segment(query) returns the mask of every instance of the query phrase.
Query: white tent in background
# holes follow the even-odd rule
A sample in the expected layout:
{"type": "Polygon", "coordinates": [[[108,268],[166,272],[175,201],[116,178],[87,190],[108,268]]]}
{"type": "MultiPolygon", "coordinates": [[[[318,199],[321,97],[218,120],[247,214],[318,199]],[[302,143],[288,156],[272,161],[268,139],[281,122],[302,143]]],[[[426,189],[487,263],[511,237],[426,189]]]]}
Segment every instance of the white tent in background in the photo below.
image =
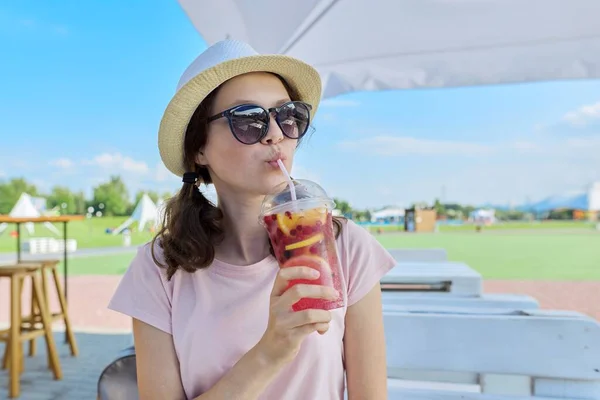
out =
{"type": "MultiPolygon", "coordinates": [[[[41,204],[40,198],[33,198],[28,194],[23,192],[9,214],[10,217],[21,218],[29,218],[42,216],[39,209],[34,206],[34,200],[37,204],[41,204]]],[[[44,222],[44,226],[55,234],[60,235],[59,230],[55,226],[48,222],[44,222]]],[[[33,223],[26,223],[25,226],[30,235],[34,233],[35,229],[33,223]]],[[[0,234],[6,229],[7,225],[8,224],[4,223],[0,225],[0,234]]]]}
{"type": "Polygon", "coordinates": [[[156,222],[158,215],[157,207],[154,203],[146,193],[144,194],[136,206],[132,214],[123,224],[113,231],[113,235],[121,233],[124,229],[128,227],[134,222],[138,221],[138,230],[142,231],[147,222],[156,222]]]}
{"type": "Polygon", "coordinates": [[[400,207],[388,207],[371,213],[371,222],[398,222],[402,220],[405,215],[405,209],[400,207]]]}

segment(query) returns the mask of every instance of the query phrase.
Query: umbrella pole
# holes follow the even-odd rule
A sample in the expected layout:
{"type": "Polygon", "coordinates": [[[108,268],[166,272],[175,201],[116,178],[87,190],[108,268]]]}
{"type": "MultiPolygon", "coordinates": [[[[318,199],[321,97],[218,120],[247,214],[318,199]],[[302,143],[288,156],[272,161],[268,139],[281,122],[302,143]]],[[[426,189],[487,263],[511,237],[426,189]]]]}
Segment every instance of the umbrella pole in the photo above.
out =
{"type": "Polygon", "coordinates": [[[20,263],[21,261],[21,238],[20,223],[18,222],[16,223],[17,233],[17,263],[20,263]]]}
{"type": "MultiPolygon", "coordinates": [[[[67,259],[68,261],[67,254],[67,221],[63,221],[63,238],[64,242],[63,255],[63,282],[65,302],[65,310],[68,305],[67,298],[67,282],[68,270],[67,259]]],[[[65,329],[65,343],[69,343],[68,336],[68,331],[69,330],[65,329]]]]}

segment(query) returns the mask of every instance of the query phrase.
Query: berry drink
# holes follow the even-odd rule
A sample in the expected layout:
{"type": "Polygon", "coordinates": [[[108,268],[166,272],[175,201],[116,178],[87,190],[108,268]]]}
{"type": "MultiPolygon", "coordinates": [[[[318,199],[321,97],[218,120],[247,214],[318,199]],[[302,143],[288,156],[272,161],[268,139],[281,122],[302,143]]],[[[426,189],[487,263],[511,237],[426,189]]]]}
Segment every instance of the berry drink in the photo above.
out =
{"type": "Polygon", "coordinates": [[[282,268],[300,266],[310,267],[319,271],[320,277],[313,280],[296,280],[290,281],[288,288],[298,283],[322,285],[332,287],[338,291],[339,297],[333,301],[322,299],[304,298],[293,305],[293,310],[297,311],[311,308],[328,310],[343,307],[342,287],[340,272],[340,264],[338,258],[331,212],[326,206],[304,210],[284,211],[263,215],[263,223],[267,230],[277,260],[282,268]]]}

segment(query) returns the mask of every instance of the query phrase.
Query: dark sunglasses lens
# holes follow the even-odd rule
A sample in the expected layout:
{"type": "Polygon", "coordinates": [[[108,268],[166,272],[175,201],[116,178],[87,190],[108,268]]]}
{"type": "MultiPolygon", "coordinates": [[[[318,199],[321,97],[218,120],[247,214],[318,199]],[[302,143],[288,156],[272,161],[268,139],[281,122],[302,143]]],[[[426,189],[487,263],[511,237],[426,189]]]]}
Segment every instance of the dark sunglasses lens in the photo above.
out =
{"type": "Polygon", "coordinates": [[[309,109],[305,104],[298,102],[292,102],[282,107],[278,115],[278,122],[285,136],[295,139],[303,136],[307,130],[310,118],[310,113],[309,109]]]}
{"type": "Polygon", "coordinates": [[[232,111],[230,115],[230,120],[232,132],[240,142],[247,144],[252,144],[258,142],[262,137],[267,128],[268,115],[262,108],[255,106],[240,106],[240,107],[232,111]]]}

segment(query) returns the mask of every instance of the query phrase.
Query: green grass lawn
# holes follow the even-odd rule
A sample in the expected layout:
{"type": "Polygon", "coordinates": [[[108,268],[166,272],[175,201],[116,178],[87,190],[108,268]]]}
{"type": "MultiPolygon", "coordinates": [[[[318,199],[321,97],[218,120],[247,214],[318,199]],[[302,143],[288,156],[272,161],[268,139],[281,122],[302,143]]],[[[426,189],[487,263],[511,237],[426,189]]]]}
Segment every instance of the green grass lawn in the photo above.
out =
{"type": "MultiPolygon", "coordinates": [[[[486,231],[496,231],[528,229],[542,230],[571,229],[585,229],[590,230],[594,228],[594,223],[587,221],[535,221],[531,222],[511,221],[506,222],[502,222],[482,228],[486,231]]],[[[474,232],[475,226],[471,224],[455,225],[447,225],[441,224],[439,227],[439,232],[474,232]]],[[[404,231],[404,225],[380,225],[368,227],[371,232],[376,232],[379,228],[386,232],[400,232],[404,231]]]]}
{"type": "Polygon", "coordinates": [[[479,272],[487,279],[594,280],[600,279],[600,233],[589,232],[561,234],[562,233],[551,234],[540,231],[524,231],[520,233],[485,232],[481,234],[469,233],[405,234],[384,234],[376,237],[386,248],[445,248],[450,260],[464,262],[479,272]]]}
{"type": "MultiPolygon", "coordinates": [[[[111,255],[69,258],[68,271],[69,276],[92,275],[122,275],[126,270],[136,253],[134,250],[130,253],[124,253],[111,255]]],[[[63,269],[62,262],[58,271],[62,274],[63,269]]]]}
{"type": "MultiPolygon", "coordinates": [[[[534,221],[530,222],[512,221],[502,222],[489,226],[482,227],[484,231],[495,231],[518,230],[526,229],[529,230],[570,230],[593,230],[595,224],[588,221],[534,221]]],[[[472,232],[476,228],[471,224],[465,224],[461,225],[440,225],[440,232],[462,232],[467,231],[472,232]]]]}
{"type": "MultiPolygon", "coordinates": [[[[113,235],[105,233],[106,228],[116,228],[128,218],[125,217],[103,217],[80,221],[73,221],[68,224],[68,237],[76,239],[78,248],[88,248],[118,246],[122,245],[122,235],[113,235]]],[[[16,239],[10,236],[10,231],[16,230],[14,223],[0,236],[0,252],[16,252],[16,239]]],[[[36,224],[34,233],[31,237],[23,225],[21,227],[22,242],[32,237],[57,237],[42,224],[36,224]]],[[[143,232],[137,232],[137,229],[132,234],[132,244],[140,244],[151,240],[152,235],[147,229],[143,232]]],[[[55,224],[61,234],[62,236],[62,224],[55,224]]],[[[137,227],[137,223],[133,223],[133,228],[137,227]]]]}
{"type": "MultiPolygon", "coordinates": [[[[464,262],[481,273],[487,279],[575,280],[600,280],[600,233],[589,232],[562,234],[548,234],[541,231],[524,230],[521,234],[512,233],[486,232],[481,234],[467,233],[409,234],[384,234],[375,237],[387,248],[445,248],[451,260],[464,262]]],[[[122,274],[135,254],[133,249],[131,253],[105,256],[96,256],[81,258],[72,258],[69,263],[69,275],[105,274],[122,274]]]]}
{"type": "MultiPolygon", "coordinates": [[[[594,230],[591,223],[566,221],[553,222],[509,223],[486,227],[482,233],[475,233],[473,226],[442,226],[439,233],[423,233],[415,234],[399,233],[393,229],[375,237],[387,248],[445,248],[451,260],[465,262],[488,279],[600,280],[600,233],[594,230]]],[[[69,226],[69,237],[77,239],[79,248],[118,246],[122,245],[122,235],[113,236],[105,233],[105,228],[118,226],[126,218],[95,218],[91,220],[71,222],[69,226]]],[[[122,274],[135,254],[133,249],[131,253],[70,259],[69,275],[104,274],[122,274]]],[[[0,252],[15,252],[15,239],[8,234],[14,228],[10,227],[0,238],[0,252]]],[[[151,240],[152,234],[146,231],[132,233],[132,244],[140,244],[151,240]]],[[[37,225],[35,236],[48,236],[53,235],[41,225],[37,225]]],[[[23,241],[29,237],[26,230],[22,229],[23,241]]]]}

